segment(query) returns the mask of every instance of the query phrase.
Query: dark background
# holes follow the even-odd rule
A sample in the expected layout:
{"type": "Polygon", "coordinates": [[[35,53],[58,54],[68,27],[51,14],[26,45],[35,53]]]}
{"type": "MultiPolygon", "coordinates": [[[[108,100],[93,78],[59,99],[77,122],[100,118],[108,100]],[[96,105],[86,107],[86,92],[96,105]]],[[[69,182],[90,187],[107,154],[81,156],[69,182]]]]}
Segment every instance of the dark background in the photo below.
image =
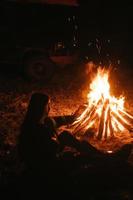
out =
{"type": "Polygon", "coordinates": [[[73,36],[75,36],[77,41],[78,50],[84,55],[90,57],[90,59],[96,59],[98,53],[96,43],[101,47],[100,57],[103,59],[107,59],[107,54],[109,54],[109,60],[120,60],[132,66],[132,52],[133,48],[132,41],[133,43],[132,34],[133,31],[132,26],[133,15],[132,11],[133,7],[131,3],[127,1],[121,2],[107,1],[82,1],[78,0],[79,6],[63,6],[51,5],[32,3],[21,3],[16,4],[15,1],[4,1],[0,6],[0,10],[1,15],[0,22],[0,35],[1,33],[0,39],[1,47],[4,46],[5,47],[4,51],[1,49],[1,57],[10,57],[16,47],[23,46],[35,46],[44,47],[49,50],[53,43],[60,40],[64,40],[71,49],[71,43],[72,45],[73,36]],[[66,21],[70,16],[71,21],[66,21]],[[75,25],[78,26],[76,30],[74,29],[75,25]],[[72,21],[72,16],[76,18],[72,21]],[[87,46],[90,42],[91,46],[87,46]],[[10,53],[8,52],[10,47],[10,53]],[[95,40],[98,39],[98,42],[95,40]]]}

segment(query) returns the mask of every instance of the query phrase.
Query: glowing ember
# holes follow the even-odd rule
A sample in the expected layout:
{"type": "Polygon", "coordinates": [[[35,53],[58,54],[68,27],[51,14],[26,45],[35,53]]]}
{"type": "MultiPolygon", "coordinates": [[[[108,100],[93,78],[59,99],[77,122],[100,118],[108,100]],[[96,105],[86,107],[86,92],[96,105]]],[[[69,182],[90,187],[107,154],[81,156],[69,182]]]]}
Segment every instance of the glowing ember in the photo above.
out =
{"type": "Polygon", "coordinates": [[[93,130],[95,136],[99,139],[108,139],[117,135],[118,133],[126,131],[130,132],[133,128],[132,123],[133,125],[133,117],[129,112],[125,110],[124,105],[124,97],[121,97],[117,98],[113,96],[111,96],[110,91],[110,86],[108,80],[109,75],[109,71],[106,70],[99,67],[97,71],[97,75],[96,76],[90,85],[90,91],[87,97],[88,102],[84,109],[82,113],[70,127],[74,135],[80,137],[82,136],[90,133],[90,130],[93,130]]]}

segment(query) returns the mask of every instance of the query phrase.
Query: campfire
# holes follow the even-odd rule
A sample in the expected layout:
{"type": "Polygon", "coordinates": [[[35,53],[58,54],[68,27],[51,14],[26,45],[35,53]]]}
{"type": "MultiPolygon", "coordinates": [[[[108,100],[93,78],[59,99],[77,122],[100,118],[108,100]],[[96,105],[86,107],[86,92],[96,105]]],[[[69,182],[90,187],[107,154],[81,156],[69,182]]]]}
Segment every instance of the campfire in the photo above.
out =
{"type": "Polygon", "coordinates": [[[111,139],[117,137],[117,135],[121,133],[127,132],[129,133],[133,131],[133,115],[124,107],[125,99],[123,95],[118,98],[115,97],[110,94],[109,74],[109,70],[100,67],[97,69],[97,73],[90,85],[90,91],[87,96],[87,103],[80,114],[76,119],[69,127],[74,135],[79,138],[85,137],[93,132],[93,136],[97,139],[102,141],[106,141],[111,139]]]}

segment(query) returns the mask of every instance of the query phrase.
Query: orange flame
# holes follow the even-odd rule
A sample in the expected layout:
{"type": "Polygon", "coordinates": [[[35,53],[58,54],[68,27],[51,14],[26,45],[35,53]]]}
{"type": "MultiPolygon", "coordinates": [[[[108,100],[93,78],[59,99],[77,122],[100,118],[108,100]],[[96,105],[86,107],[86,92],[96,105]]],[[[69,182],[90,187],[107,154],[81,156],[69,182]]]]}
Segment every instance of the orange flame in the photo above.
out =
{"type": "Polygon", "coordinates": [[[99,67],[97,71],[97,75],[96,76],[90,85],[90,91],[88,95],[87,96],[88,102],[86,107],[82,114],[78,117],[74,123],[72,125],[74,135],[75,134],[81,135],[86,133],[86,131],[93,127],[96,131],[96,137],[100,139],[106,139],[113,136],[117,136],[115,135],[119,132],[121,132],[126,130],[130,131],[132,128],[133,116],[127,112],[126,111],[124,107],[124,98],[123,96],[118,98],[111,96],[110,91],[110,85],[108,80],[109,76],[109,71],[106,70],[99,67]]]}

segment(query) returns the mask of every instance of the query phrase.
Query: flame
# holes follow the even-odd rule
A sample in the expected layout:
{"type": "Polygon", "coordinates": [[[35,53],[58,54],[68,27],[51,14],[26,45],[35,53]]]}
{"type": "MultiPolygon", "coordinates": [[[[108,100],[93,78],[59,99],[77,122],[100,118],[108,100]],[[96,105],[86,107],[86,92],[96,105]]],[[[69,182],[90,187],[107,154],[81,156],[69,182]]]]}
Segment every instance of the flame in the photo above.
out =
{"type": "Polygon", "coordinates": [[[133,116],[127,112],[125,108],[124,109],[125,98],[122,96],[118,98],[115,97],[111,95],[110,89],[109,78],[109,71],[108,71],[103,68],[99,67],[97,70],[97,73],[95,77],[90,85],[90,91],[87,96],[87,104],[85,109],[82,113],[75,121],[71,126],[73,130],[73,134],[78,135],[84,135],[90,128],[94,128],[95,130],[95,136],[99,139],[106,139],[117,135],[117,133],[122,132],[126,130],[131,131],[132,129],[133,116]]]}
{"type": "Polygon", "coordinates": [[[110,96],[109,94],[110,86],[108,82],[108,72],[103,73],[105,72],[100,68],[98,68],[98,72],[96,77],[95,77],[93,81],[90,85],[91,92],[88,95],[88,101],[92,102],[96,102],[95,103],[100,100],[103,96],[105,100],[106,98],[107,100],[110,96]]]}

